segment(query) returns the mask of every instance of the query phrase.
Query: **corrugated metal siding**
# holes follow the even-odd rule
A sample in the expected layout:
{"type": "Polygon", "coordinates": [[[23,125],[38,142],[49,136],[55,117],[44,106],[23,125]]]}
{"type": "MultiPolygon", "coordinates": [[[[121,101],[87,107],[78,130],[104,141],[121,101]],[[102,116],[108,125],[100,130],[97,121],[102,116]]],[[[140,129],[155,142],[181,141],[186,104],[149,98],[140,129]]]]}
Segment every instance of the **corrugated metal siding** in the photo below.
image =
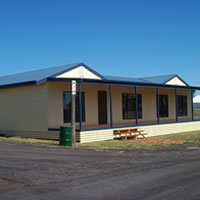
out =
{"type": "MultiPolygon", "coordinates": [[[[6,130],[0,130],[0,135],[8,136],[9,137],[13,136],[27,138],[43,139],[58,140],[59,140],[59,131],[48,131],[44,132],[40,131],[39,132],[33,131],[22,131],[6,130]]],[[[80,142],[80,134],[78,131],[76,134],[76,141],[79,142],[80,142]]]]}
{"type": "MultiPolygon", "coordinates": [[[[200,130],[200,122],[195,122],[190,122],[180,123],[168,124],[156,125],[140,126],[139,128],[144,130],[145,133],[148,133],[147,137],[163,135],[170,134],[185,132],[194,131],[200,130]]],[[[113,130],[118,129],[126,129],[124,128],[112,128],[114,129],[109,129],[89,131],[82,131],[81,133],[77,132],[76,134],[76,138],[77,142],[83,143],[99,141],[111,140],[114,138],[113,134],[113,130]]],[[[57,131],[35,132],[37,131],[24,131],[0,130],[0,135],[2,134],[8,136],[18,136],[28,138],[48,139],[57,140],[59,139],[59,132],[57,131]]]]}
{"type": "MultiPolygon", "coordinates": [[[[155,125],[141,126],[137,128],[143,129],[145,133],[148,133],[147,137],[163,135],[170,134],[185,132],[194,131],[200,130],[200,123],[199,121],[197,122],[190,122],[169,124],[155,125]]],[[[80,142],[82,143],[93,142],[98,141],[109,140],[114,138],[113,134],[113,130],[118,129],[126,129],[124,128],[115,128],[113,129],[89,131],[85,131],[80,133],[80,142]]]]}
{"type": "Polygon", "coordinates": [[[106,129],[104,130],[89,131],[81,132],[80,135],[80,143],[84,143],[97,141],[112,140],[113,138],[113,130],[111,129],[106,129]]]}
{"type": "Polygon", "coordinates": [[[38,86],[26,86],[18,88],[0,89],[0,130],[9,130],[22,131],[24,130],[40,132],[47,131],[48,127],[48,107],[47,102],[48,98],[47,93],[47,84],[42,84],[38,86]]]}
{"type": "Polygon", "coordinates": [[[44,132],[42,131],[37,132],[35,131],[22,131],[6,130],[0,130],[0,134],[2,135],[9,136],[15,136],[27,138],[43,139],[47,139],[58,140],[59,138],[59,132],[55,131],[48,131],[44,132]]]}
{"type": "Polygon", "coordinates": [[[148,137],[150,136],[154,136],[170,134],[177,133],[185,132],[194,131],[200,130],[200,122],[186,122],[182,123],[176,123],[170,124],[154,125],[141,127],[144,131],[148,133],[148,137]]]}

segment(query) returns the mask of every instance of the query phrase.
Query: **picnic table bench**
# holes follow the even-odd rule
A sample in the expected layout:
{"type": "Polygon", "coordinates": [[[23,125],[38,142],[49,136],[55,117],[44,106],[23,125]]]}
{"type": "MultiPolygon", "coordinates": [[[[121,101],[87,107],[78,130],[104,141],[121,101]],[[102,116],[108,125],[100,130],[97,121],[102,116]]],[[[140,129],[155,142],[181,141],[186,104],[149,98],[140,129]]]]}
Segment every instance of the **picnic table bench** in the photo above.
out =
{"type": "Polygon", "coordinates": [[[148,134],[143,132],[145,131],[137,128],[131,128],[129,129],[121,129],[113,130],[113,134],[115,137],[113,138],[118,139],[124,139],[133,138],[137,139],[139,137],[137,136],[142,136],[142,138],[145,138],[145,134],[146,135],[148,134]]]}

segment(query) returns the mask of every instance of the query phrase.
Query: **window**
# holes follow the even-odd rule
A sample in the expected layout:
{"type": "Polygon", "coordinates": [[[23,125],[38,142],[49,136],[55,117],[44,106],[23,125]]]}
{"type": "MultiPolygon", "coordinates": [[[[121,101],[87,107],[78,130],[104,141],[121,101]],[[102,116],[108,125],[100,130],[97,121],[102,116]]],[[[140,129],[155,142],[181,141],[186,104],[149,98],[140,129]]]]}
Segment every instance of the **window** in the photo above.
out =
{"type": "MultiPolygon", "coordinates": [[[[64,123],[71,123],[71,99],[72,101],[71,96],[71,92],[64,92],[63,98],[64,104],[63,102],[64,107],[63,112],[64,110],[64,123]]],[[[77,92],[76,99],[76,103],[75,103],[76,105],[75,107],[76,113],[75,112],[76,122],[79,122],[80,120],[80,114],[79,97],[79,92],[77,92]]],[[[85,96],[84,92],[81,93],[82,101],[82,122],[85,122],[85,96]]]]}
{"type": "MultiPolygon", "coordinates": [[[[122,96],[122,104],[123,116],[123,120],[130,119],[135,119],[136,117],[136,101],[135,94],[127,93],[123,93],[122,96]]],[[[140,94],[138,94],[138,118],[142,118],[142,95],[140,94]]]]}
{"type": "Polygon", "coordinates": [[[141,119],[142,117],[142,95],[140,94],[138,94],[138,118],[141,119]]]}
{"type": "Polygon", "coordinates": [[[159,108],[160,114],[159,112],[160,117],[168,117],[168,95],[159,95],[159,108]]]}
{"type": "Polygon", "coordinates": [[[187,104],[187,96],[183,95],[178,95],[178,116],[187,116],[188,115],[187,104]]]}

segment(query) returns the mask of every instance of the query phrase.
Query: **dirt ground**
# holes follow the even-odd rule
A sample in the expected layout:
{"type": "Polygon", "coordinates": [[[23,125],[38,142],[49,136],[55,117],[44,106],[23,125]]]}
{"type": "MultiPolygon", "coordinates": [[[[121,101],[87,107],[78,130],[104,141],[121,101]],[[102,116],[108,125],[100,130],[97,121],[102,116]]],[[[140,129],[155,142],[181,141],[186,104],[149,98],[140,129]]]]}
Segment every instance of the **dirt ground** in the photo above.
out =
{"type": "Polygon", "coordinates": [[[45,200],[72,199],[74,200],[93,199],[124,200],[122,199],[141,200],[158,200],[162,199],[167,200],[200,200],[200,146],[182,146],[178,145],[153,151],[145,150],[117,151],[99,151],[79,149],[71,149],[59,147],[47,147],[35,145],[6,142],[0,142],[0,200],[34,200],[38,199],[45,200]]]}
{"type": "Polygon", "coordinates": [[[183,140],[173,140],[169,139],[153,138],[144,138],[146,139],[132,140],[128,140],[124,142],[128,142],[141,143],[149,144],[164,145],[180,144],[184,144],[185,141],[183,140]]]}

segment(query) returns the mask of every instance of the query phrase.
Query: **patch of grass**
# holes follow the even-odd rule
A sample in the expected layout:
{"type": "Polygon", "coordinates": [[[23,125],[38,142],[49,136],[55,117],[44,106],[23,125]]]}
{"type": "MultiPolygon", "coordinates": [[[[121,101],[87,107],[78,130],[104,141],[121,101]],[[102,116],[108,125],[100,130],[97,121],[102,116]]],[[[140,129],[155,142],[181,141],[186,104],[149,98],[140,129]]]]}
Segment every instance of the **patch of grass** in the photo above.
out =
{"type": "MultiPolygon", "coordinates": [[[[174,134],[165,135],[161,136],[149,137],[147,139],[129,140],[114,140],[106,141],[94,142],[83,144],[78,144],[76,148],[90,149],[101,150],[124,150],[139,149],[150,150],[154,150],[172,145],[182,145],[187,144],[196,145],[200,145],[200,131],[197,131],[193,132],[189,132],[174,134]]],[[[18,142],[19,143],[33,144],[49,146],[59,146],[59,141],[51,140],[34,139],[17,137],[0,137],[0,141],[18,142]]]]}
{"type": "Polygon", "coordinates": [[[131,140],[126,141],[124,140],[109,140],[111,141],[107,141],[93,142],[84,144],[80,144],[79,147],[92,149],[101,150],[110,150],[108,149],[117,150],[122,150],[139,149],[147,149],[151,150],[156,149],[162,146],[158,144],[154,144],[131,142],[131,140]]]}
{"type": "Polygon", "coordinates": [[[103,150],[113,149],[116,150],[123,150],[138,149],[155,150],[163,147],[167,147],[171,145],[180,145],[189,144],[200,145],[200,131],[197,131],[193,132],[188,132],[175,134],[171,134],[162,136],[148,137],[147,139],[129,140],[115,140],[96,142],[88,143],[84,144],[80,144],[79,147],[92,149],[103,150]]]}
{"type": "Polygon", "coordinates": [[[51,140],[35,139],[28,138],[14,137],[0,137],[0,141],[18,142],[19,143],[33,144],[44,145],[59,145],[59,141],[51,140]]]}
{"type": "Polygon", "coordinates": [[[184,144],[200,144],[200,131],[194,131],[192,132],[187,132],[175,134],[172,134],[160,136],[152,137],[153,138],[166,139],[176,141],[180,141],[180,140],[184,141],[184,144]]]}
{"type": "Polygon", "coordinates": [[[194,109],[194,119],[200,119],[200,109],[199,108],[195,108],[197,109],[194,109]]]}

